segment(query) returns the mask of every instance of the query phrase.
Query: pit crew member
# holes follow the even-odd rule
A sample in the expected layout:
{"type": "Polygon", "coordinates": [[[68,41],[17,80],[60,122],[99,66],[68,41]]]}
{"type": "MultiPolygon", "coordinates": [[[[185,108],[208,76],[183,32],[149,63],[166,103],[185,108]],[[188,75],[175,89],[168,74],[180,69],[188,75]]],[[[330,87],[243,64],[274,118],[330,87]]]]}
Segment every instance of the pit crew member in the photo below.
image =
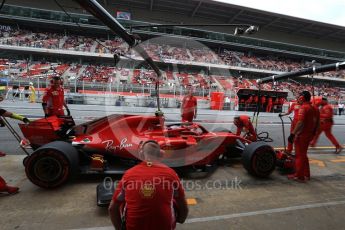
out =
{"type": "Polygon", "coordinates": [[[328,102],[327,98],[323,97],[321,102],[320,105],[321,105],[320,112],[320,127],[317,132],[312,141],[310,144],[314,148],[316,144],[319,137],[322,132],[325,132],[326,137],[329,139],[336,148],[335,153],[338,154],[342,151],[342,147],[332,133],[332,127],[334,123],[333,120],[333,109],[331,105],[328,102]]]}
{"type": "MultiPolygon", "coordinates": [[[[19,190],[19,188],[8,185],[7,184],[5,180],[0,176],[0,193],[5,193],[14,194],[18,192],[19,190]]],[[[4,117],[8,117],[22,121],[26,123],[30,123],[29,122],[28,118],[25,117],[17,114],[15,113],[9,112],[5,110],[0,108],[0,116],[4,117]]],[[[0,119],[0,125],[1,127],[5,126],[0,119]]],[[[0,157],[7,155],[1,152],[0,153],[0,157]]],[[[0,102],[3,101],[3,97],[1,95],[0,98],[0,102]]]]}
{"type": "Polygon", "coordinates": [[[310,179],[310,172],[308,156],[307,155],[308,147],[314,136],[318,128],[319,124],[319,111],[310,103],[311,95],[308,91],[302,91],[297,100],[297,101],[301,106],[298,112],[297,124],[295,128],[290,135],[288,139],[289,142],[294,143],[295,147],[295,173],[288,175],[288,179],[295,180],[301,182],[305,182],[310,179]]]}
{"type": "Polygon", "coordinates": [[[181,114],[182,122],[191,122],[196,118],[197,114],[197,101],[196,97],[193,96],[193,91],[191,87],[189,87],[188,92],[188,94],[183,98],[181,106],[181,114]]]}
{"type": "Polygon", "coordinates": [[[66,110],[68,115],[70,115],[70,112],[68,107],[64,99],[64,90],[62,86],[62,82],[60,77],[54,77],[51,81],[51,87],[47,88],[45,93],[42,99],[42,106],[44,111],[45,117],[53,116],[54,115],[59,116],[63,116],[64,112],[63,108],[64,106],[66,110]]]}
{"type": "Polygon", "coordinates": [[[240,133],[244,131],[245,133],[244,137],[252,141],[256,141],[257,139],[257,135],[254,128],[249,116],[245,115],[242,115],[234,117],[234,124],[237,128],[236,135],[239,136],[242,134],[240,133]]]}
{"type": "MultiPolygon", "coordinates": [[[[292,119],[290,130],[290,134],[292,133],[296,126],[297,122],[299,108],[302,106],[296,102],[292,102],[292,103],[287,112],[285,113],[280,113],[279,116],[285,116],[291,114],[293,111],[294,116],[293,117],[293,121],[292,119]]],[[[286,151],[287,153],[291,153],[293,149],[293,143],[289,142],[288,141],[288,146],[286,151]]]]}
{"type": "Polygon", "coordinates": [[[116,189],[109,207],[109,214],[115,229],[137,230],[171,230],[176,228],[176,222],[183,223],[188,215],[188,209],[183,188],[177,175],[171,168],[159,162],[161,154],[159,145],[156,142],[151,141],[143,143],[139,154],[143,156],[144,161],[126,172],[123,176],[116,189]],[[121,213],[121,209],[125,204],[125,211],[121,213]]]}

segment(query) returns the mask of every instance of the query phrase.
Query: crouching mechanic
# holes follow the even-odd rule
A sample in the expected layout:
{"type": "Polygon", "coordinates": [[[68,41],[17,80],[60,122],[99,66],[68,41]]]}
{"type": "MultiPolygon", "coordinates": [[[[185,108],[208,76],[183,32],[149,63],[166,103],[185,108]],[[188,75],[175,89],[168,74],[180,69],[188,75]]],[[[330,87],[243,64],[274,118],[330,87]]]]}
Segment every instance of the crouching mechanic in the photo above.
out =
{"type": "Polygon", "coordinates": [[[140,230],[171,230],[176,228],[176,222],[183,223],[187,217],[188,213],[187,203],[185,197],[184,190],[178,177],[174,170],[159,162],[161,155],[160,147],[156,142],[150,141],[144,143],[141,148],[140,153],[144,159],[143,162],[128,170],[123,176],[116,189],[109,207],[109,214],[115,229],[140,230]],[[120,210],[125,205],[125,210],[123,214],[120,210]]]}
{"type": "Polygon", "coordinates": [[[288,179],[292,179],[300,182],[304,182],[310,179],[310,172],[308,156],[307,155],[308,147],[314,136],[319,126],[319,122],[320,116],[318,109],[313,106],[310,101],[312,95],[307,91],[303,91],[299,96],[297,101],[301,106],[298,112],[297,123],[295,128],[290,135],[288,139],[289,142],[294,143],[295,147],[295,174],[288,174],[288,179]]]}
{"type": "MultiPolygon", "coordinates": [[[[14,194],[18,192],[20,188],[7,185],[6,181],[0,176],[0,193],[6,192],[4,193],[14,194]]],[[[0,116],[4,117],[8,117],[22,121],[26,123],[29,123],[29,120],[25,117],[5,110],[0,108],[0,116]]],[[[0,121],[0,125],[1,127],[5,126],[1,119],[0,121]]],[[[1,152],[0,153],[0,157],[7,155],[1,152]]],[[[2,98],[4,97],[0,96],[0,102],[4,99],[2,98]]]]}
{"type": "Polygon", "coordinates": [[[47,88],[45,93],[42,99],[42,106],[44,111],[45,117],[54,116],[52,115],[60,116],[64,116],[64,112],[63,107],[65,107],[68,115],[70,115],[70,112],[68,107],[64,99],[64,90],[62,86],[62,82],[60,77],[54,77],[51,81],[51,87],[47,88]]]}
{"type": "Polygon", "coordinates": [[[234,124],[237,128],[236,135],[239,136],[242,134],[240,133],[244,131],[245,133],[244,137],[252,141],[256,141],[257,139],[257,135],[254,128],[249,116],[245,115],[242,115],[234,117],[234,124]]]}

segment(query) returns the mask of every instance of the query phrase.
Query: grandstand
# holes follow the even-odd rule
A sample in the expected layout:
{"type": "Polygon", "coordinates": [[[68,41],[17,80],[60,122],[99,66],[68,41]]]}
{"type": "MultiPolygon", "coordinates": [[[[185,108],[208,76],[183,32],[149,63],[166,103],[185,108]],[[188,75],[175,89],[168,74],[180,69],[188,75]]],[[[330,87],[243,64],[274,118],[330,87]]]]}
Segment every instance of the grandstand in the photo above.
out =
{"type": "MultiPolygon", "coordinates": [[[[280,15],[212,1],[176,1],[175,9],[170,3],[163,7],[165,0],[143,1],[139,2],[115,1],[99,1],[111,12],[122,11],[131,12],[134,20],[120,21],[127,26],[140,24],[176,22],[176,16],[172,12],[180,15],[178,24],[195,23],[243,23],[256,24],[262,28],[258,34],[251,37],[235,37],[228,28],[209,28],[203,29],[178,26],[159,29],[152,28],[133,30],[141,36],[145,49],[162,70],[163,74],[160,83],[163,92],[180,96],[187,85],[194,85],[196,95],[205,96],[214,91],[222,91],[233,97],[240,88],[258,89],[255,79],[270,75],[293,71],[310,66],[313,59],[318,65],[345,60],[345,49],[342,44],[344,42],[345,28],[328,24],[280,15]]],[[[60,1],[71,13],[69,17],[51,1],[37,1],[33,2],[7,1],[0,14],[3,24],[0,28],[0,78],[6,78],[7,85],[27,84],[30,80],[38,87],[45,87],[49,78],[58,75],[64,77],[66,86],[76,92],[78,88],[104,90],[113,88],[130,92],[149,92],[156,81],[156,75],[144,65],[139,55],[130,50],[125,43],[91,16],[86,14],[68,1],[60,1]],[[114,67],[113,53],[121,54],[121,62],[114,67]]],[[[344,100],[345,71],[322,73],[314,77],[316,94],[330,97],[335,101],[344,100]]],[[[290,99],[303,88],[311,89],[308,75],[277,84],[263,84],[263,90],[288,90],[290,99]]]]}

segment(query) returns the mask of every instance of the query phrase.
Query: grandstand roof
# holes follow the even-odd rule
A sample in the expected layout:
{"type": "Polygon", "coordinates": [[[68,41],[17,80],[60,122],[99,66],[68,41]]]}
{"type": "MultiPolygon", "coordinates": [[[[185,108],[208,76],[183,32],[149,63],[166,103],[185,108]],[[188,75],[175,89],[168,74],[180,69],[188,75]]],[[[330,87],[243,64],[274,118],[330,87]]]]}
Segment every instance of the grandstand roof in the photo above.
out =
{"type": "MultiPolygon", "coordinates": [[[[253,24],[258,26],[262,29],[266,30],[291,34],[298,36],[305,36],[316,39],[325,39],[341,43],[345,41],[345,27],[310,20],[274,13],[236,5],[212,1],[210,0],[100,0],[104,5],[113,7],[124,10],[139,9],[149,10],[155,12],[174,12],[177,14],[184,15],[195,18],[211,19],[218,22],[225,23],[238,23],[253,24]]],[[[311,9],[305,9],[308,10],[312,10],[312,6],[311,9]]]]}

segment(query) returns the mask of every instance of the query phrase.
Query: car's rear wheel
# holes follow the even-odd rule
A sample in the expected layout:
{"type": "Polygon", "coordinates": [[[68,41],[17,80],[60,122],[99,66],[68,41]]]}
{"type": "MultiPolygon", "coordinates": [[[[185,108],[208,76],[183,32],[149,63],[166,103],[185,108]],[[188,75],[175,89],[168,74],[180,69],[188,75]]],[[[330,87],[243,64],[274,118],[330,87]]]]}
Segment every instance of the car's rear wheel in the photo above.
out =
{"type": "Polygon", "coordinates": [[[43,188],[55,188],[61,186],[77,173],[78,167],[78,153],[69,143],[56,141],[43,146],[35,151],[25,162],[25,168],[26,174],[29,180],[36,185],[43,188]]]}
{"type": "Polygon", "coordinates": [[[276,156],[274,151],[272,147],[263,142],[254,142],[245,147],[242,156],[242,161],[245,168],[251,175],[259,177],[267,177],[274,171],[276,164],[276,156]]]}

